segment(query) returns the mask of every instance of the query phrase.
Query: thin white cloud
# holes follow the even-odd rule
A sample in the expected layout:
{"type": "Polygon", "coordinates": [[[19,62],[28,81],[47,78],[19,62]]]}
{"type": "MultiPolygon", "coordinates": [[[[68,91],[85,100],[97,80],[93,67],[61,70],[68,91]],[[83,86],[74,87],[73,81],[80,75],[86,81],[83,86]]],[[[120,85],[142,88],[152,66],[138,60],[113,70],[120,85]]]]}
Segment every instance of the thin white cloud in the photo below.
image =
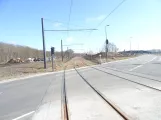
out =
{"type": "Polygon", "coordinates": [[[69,37],[65,40],[70,43],[74,41],[74,38],[73,37],[69,37]]]}
{"type": "Polygon", "coordinates": [[[55,22],[54,25],[54,27],[59,27],[63,25],[63,24],[59,22],[55,22]]]}
{"type": "Polygon", "coordinates": [[[87,18],[86,21],[87,22],[100,21],[102,20],[107,16],[103,15],[99,15],[101,16],[87,18]]]}

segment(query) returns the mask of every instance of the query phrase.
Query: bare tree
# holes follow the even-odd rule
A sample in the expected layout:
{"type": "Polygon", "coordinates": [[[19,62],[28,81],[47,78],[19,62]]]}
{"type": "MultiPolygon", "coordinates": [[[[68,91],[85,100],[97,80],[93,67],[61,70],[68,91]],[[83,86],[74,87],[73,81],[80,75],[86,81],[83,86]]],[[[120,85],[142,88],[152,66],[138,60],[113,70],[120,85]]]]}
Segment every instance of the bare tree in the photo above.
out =
{"type": "MultiPolygon", "coordinates": [[[[15,58],[20,58],[24,60],[31,57],[34,58],[43,58],[43,54],[42,50],[40,50],[32,48],[25,46],[16,45],[4,43],[2,42],[0,42],[0,63],[9,61],[10,59],[15,58]]],[[[50,56],[50,52],[48,50],[47,52],[47,56],[50,56]]]]}
{"type": "MultiPolygon", "coordinates": [[[[108,52],[117,52],[118,50],[117,46],[113,43],[109,43],[107,48],[108,50],[108,52]]],[[[104,53],[106,50],[106,44],[104,44],[103,49],[104,53]]]]}
{"type": "Polygon", "coordinates": [[[72,59],[71,58],[73,57],[74,51],[71,49],[67,49],[69,50],[66,50],[64,54],[64,58],[72,59]]]}

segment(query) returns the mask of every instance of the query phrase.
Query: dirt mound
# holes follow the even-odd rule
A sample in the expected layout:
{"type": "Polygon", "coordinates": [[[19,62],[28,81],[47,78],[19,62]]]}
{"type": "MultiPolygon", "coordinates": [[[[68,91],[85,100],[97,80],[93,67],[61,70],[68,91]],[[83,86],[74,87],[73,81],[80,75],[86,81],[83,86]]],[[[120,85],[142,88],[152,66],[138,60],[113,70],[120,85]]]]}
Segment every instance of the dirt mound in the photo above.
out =
{"type": "Polygon", "coordinates": [[[22,59],[18,58],[16,59],[10,59],[7,63],[13,64],[16,63],[23,63],[24,61],[22,59]]]}

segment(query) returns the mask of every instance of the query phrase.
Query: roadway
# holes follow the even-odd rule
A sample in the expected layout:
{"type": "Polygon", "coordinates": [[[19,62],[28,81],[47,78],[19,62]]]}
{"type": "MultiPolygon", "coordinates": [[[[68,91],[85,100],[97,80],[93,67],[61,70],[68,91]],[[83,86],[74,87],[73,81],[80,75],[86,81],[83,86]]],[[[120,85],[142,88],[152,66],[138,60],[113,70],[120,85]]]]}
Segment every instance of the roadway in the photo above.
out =
{"type": "MultiPolygon", "coordinates": [[[[161,96],[160,92],[161,86],[160,80],[161,74],[161,57],[153,55],[145,55],[125,60],[98,65],[93,68],[89,67],[83,68],[78,70],[83,77],[93,86],[97,89],[108,99],[113,103],[131,119],[153,120],[157,120],[161,119],[161,113],[158,111],[161,111],[161,96]]],[[[61,120],[61,111],[62,77],[64,73],[60,72],[47,75],[29,78],[23,80],[19,80],[5,83],[0,83],[0,120],[31,120],[29,119],[38,120],[51,120],[49,119],[61,120]]],[[[70,113],[70,118],[74,120],[79,118],[77,116],[82,120],[90,119],[95,120],[99,120],[100,117],[101,120],[110,119],[122,119],[109,105],[105,104],[103,100],[85,83],[75,70],[66,71],[66,84],[68,103],[68,108],[70,113]]]]}
{"type": "Polygon", "coordinates": [[[150,75],[154,76],[159,77],[161,76],[161,70],[160,72],[161,64],[161,56],[149,55],[145,55],[141,56],[134,58],[126,60],[119,62],[114,62],[106,65],[109,67],[110,67],[122,70],[130,71],[138,73],[147,74],[145,75],[150,75]]]}

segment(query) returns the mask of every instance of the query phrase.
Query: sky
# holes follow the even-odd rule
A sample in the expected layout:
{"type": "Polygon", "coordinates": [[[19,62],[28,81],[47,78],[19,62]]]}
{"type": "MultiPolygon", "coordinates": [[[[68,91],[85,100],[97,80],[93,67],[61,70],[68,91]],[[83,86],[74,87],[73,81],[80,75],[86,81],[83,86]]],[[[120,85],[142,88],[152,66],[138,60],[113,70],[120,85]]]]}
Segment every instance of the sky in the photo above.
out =
{"type": "MultiPolygon", "coordinates": [[[[42,41],[41,22],[41,18],[44,17],[44,30],[50,30],[57,29],[55,30],[76,29],[89,29],[93,28],[99,29],[95,31],[67,32],[54,32],[45,31],[45,37],[46,49],[50,50],[51,46],[55,47],[58,52],[60,49],[60,41],[63,40],[63,45],[72,45],[68,47],[75,50],[77,52],[85,52],[90,51],[99,52],[102,48],[105,41],[105,26],[108,25],[107,30],[107,37],[110,42],[116,44],[120,51],[130,49],[130,40],[131,42],[131,49],[134,50],[161,49],[161,33],[160,35],[161,27],[161,0],[127,0],[115,11],[100,25],[99,25],[102,21],[122,0],[73,0],[72,5],[71,4],[71,0],[0,0],[0,42],[4,42],[8,43],[28,46],[39,49],[42,49],[42,41]],[[73,45],[74,44],[82,44],[80,45],[73,45]],[[70,5],[71,7],[71,12],[70,11],[70,5]]],[[[66,49],[68,48],[65,46],[62,48],[66,49]]]]}

